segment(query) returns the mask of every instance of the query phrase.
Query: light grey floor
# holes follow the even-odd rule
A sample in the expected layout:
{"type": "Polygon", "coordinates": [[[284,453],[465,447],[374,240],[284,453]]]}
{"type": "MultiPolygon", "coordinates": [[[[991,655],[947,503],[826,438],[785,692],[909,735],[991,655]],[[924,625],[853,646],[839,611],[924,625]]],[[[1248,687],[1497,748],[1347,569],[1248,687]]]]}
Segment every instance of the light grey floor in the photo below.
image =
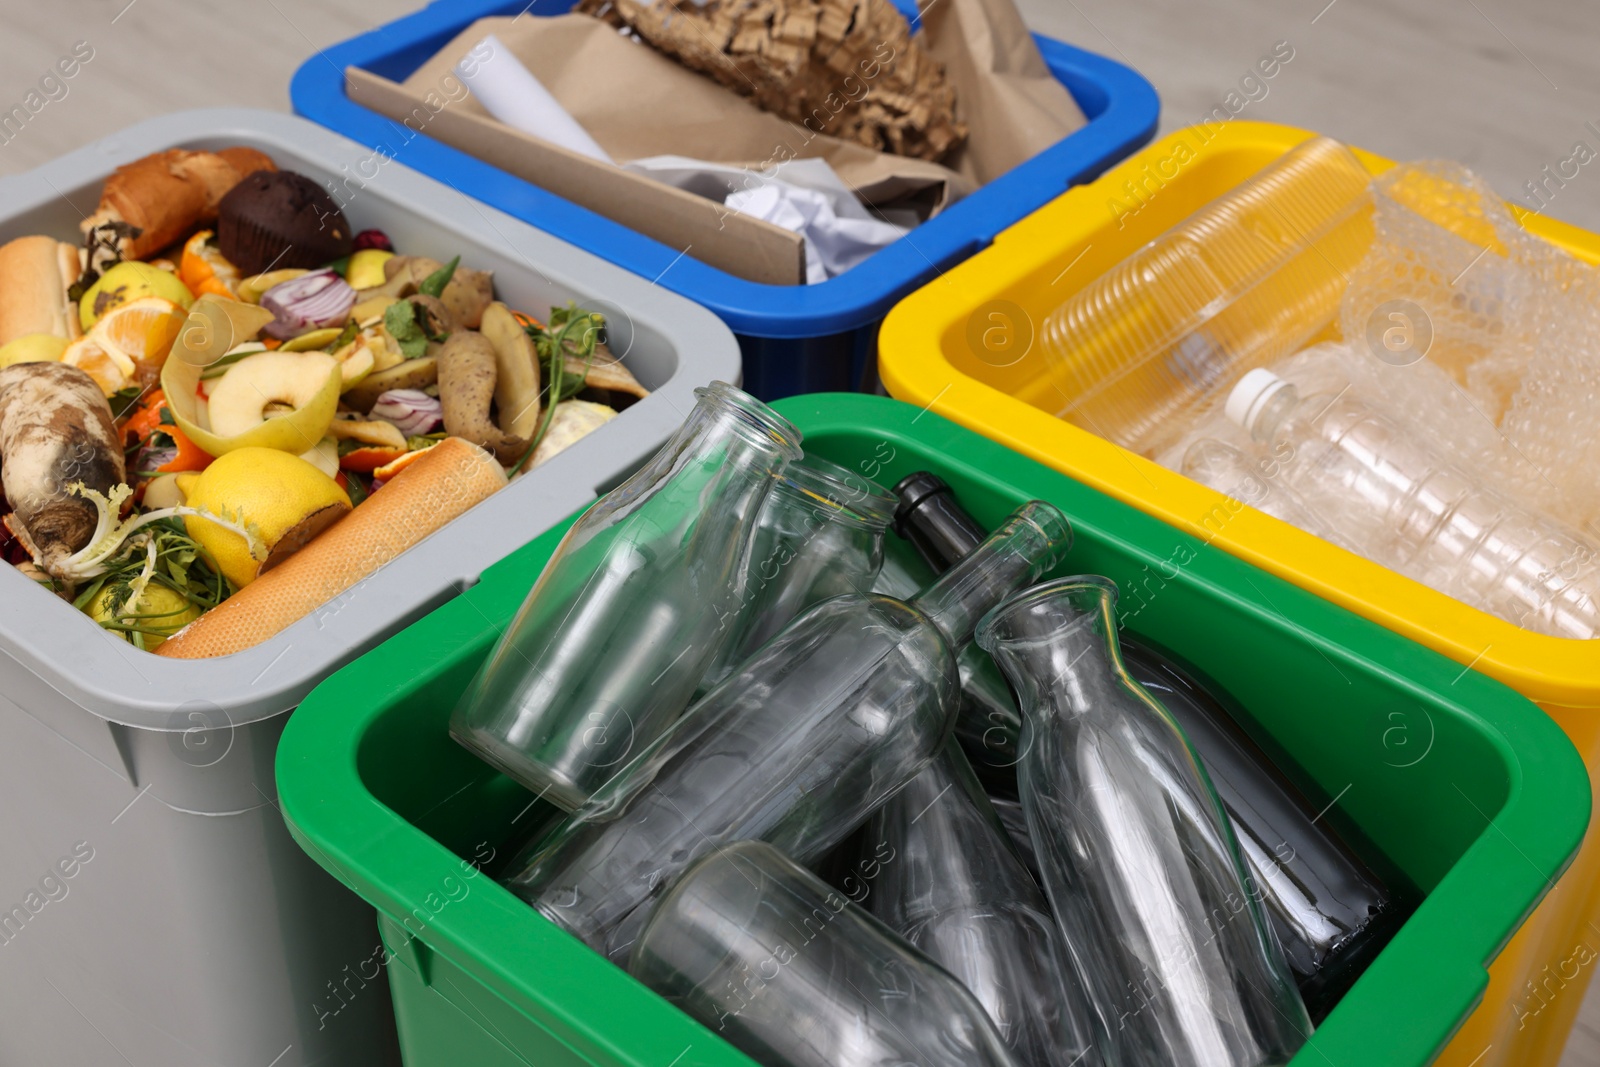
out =
{"type": "MultiPolygon", "coordinates": [[[[1240,116],[1308,127],[1393,158],[1450,158],[1474,168],[1504,195],[1536,208],[1524,188],[1573,156],[1578,143],[1600,154],[1600,8],[1591,0],[1321,0],[1019,0],[1035,29],[1120,59],[1141,71],[1163,95],[1163,132],[1190,124],[1234,92],[1253,97],[1240,116]],[[1239,81],[1282,41],[1294,56],[1262,89],[1239,81]]],[[[289,76],[315,50],[414,9],[417,0],[96,0],[0,1],[0,112],[22,101],[49,69],[79,41],[87,42],[94,56],[14,139],[0,145],[0,175],[20,171],[140,119],[183,108],[232,104],[287,110],[289,76]]],[[[1547,214],[1592,229],[1600,229],[1600,163],[1599,157],[1562,185],[1547,181],[1547,214]]],[[[1561,1067],[1600,1064],[1600,989],[1588,1001],[1561,1067]]]]}

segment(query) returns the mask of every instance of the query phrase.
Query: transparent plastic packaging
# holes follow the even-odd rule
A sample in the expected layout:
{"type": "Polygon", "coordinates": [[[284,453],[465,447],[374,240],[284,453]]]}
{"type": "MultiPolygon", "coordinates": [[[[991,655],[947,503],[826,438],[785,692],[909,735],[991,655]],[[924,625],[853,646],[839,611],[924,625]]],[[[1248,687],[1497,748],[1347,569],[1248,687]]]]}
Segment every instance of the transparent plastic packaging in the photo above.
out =
{"type": "Polygon", "coordinates": [[[831,597],[871,589],[883,562],[883,534],[893,516],[895,497],[863,475],[816,456],[806,455],[780,473],[758,516],[740,597],[749,604],[738,616],[744,622],[739,633],[725,643],[700,684],[702,693],[730,674],[737,665],[805,609],[831,597]]]}
{"type": "Polygon", "coordinates": [[[951,740],[933,762],[874,815],[863,838],[888,858],[879,865],[877,881],[866,886],[865,904],[870,912],[959,979],[983,1006],[1021,1067],[1088,1067],[1102,1063],[1097,1042],[1106,1025],[1094,1016],[1044,897],[1000,823],[960,748],[951,740]]]}
{"type": "Polygon", "coordinates": [[[1230,193],[1216,199],[1081,290],[1046,319],[1039,340],[1052,365],[1052,381],[1067,400],[1058,415],[1123,446],[1152,458],[1177,439],[1238,375],[1296,351],[1336,321],[1348,274],[1358,265],[1372,242],[1372,199],[1368,172],[1346,147],[1324,137],[1300,145],[1230,193]]]}
{"type": "Polygon", "coordinates": [[[1227,401],[1228,415],[1259,442],[1293,449],[1294,457],[1281,476],[1334,531],[1364,555],[1458,599],[1535,632],[1583,640],[1600,636],[1600,549],[1584,535],[1524,507],[1448,461],[1430,445],[1348,393],[1301,397],[1293,385],[1262,369],[1241,380],[1227,401]]]}
{"type": "Polygon", "coordinates": [[[1351,275],[1341,317],[1344,337],[1356,344],[1365,336],[1380,360],[1387,358],[1372,323],[1399,326],[1401,340],[1412,342],[1399,353],[1402,362],[1422,356],[1448,373],[1460,395],[1471,397],[1471,418],[1495,429],[1492,447],[1460,463],[1504,491],[1571,526],[1600,530],[1600,271],[1526,229],[1517,214],[1487,183],[1456,163],[1426,162],[1399,165],[1374,180],[1377,193],[1376,234],[1372,252],[1351,275]]]}
{"type": "Polygon", "coordinates": [[[1299,495],[1263,470],[1263,464],[1232,445],[1214,438],[1203,438],[1194,442],[1183,455],[1181,473],[1231,498],[1297,527],[1337,543],[1342,542],[1320,517],[1308,508],[1299,495]]]}
{"type": "Polygon", "coordinates": [[[1109,1024],[1112,1060],[1122,1063],[1238,1067],[1286,1063],[1311,1032],[1311,1024],[1275,935],[1257,903],[1221,803],[1171,714],[1128,675],[1122,664],[1114,615],[1115,585],[1103,578],[1077,577],[1039,585],[1007,601],[983,619],[977,641],[993,655],[1018,693],[1024,715],[1020,777],[1022,800],[1049,899],[1093,1004],[1109,1024]]]}
{"type": "Polygon", "coordinates": [[[695,391],[699,401],[677,433],[643,469],[589,508],[563,538],[509,629],[480,669],[455,710],[449,729],[458,742],[542,797],[571,812],[663,731],[687,706],[710,660],[739,628],[741,579],[754,522],[777,475],[800,454],[798,431],[772,409],[730,385],[718,383],[695,391]]]}
{"type": "Polygon", "coordinates": [[[765,839],[801,863],[815,863],[925,767],[948,737],[958,698],[954,648],[967,641],[980,614],[1039,575],[1071,541],[1070,525],[1053,506],[1036,500],[1023,506],[974,553],[908,603],[876,594],[848,594],[825,601],[803,613],[696,704],[600,791],[536,852],[513,862],[507,886],[557,924],[613,959],[625,951],[636,924],[624,921],[701,853],[740,840],[765,839]]]}
{"type": "Polygon", "coordinates": [[[981,1006],[955,978],[847,899],[767,843],[741,842],[711,852],[680,875],[653,908],[632,954],[628,969],[637,978],[766,1067],[1012,1067],[1013,1062],[981,1006]]]}

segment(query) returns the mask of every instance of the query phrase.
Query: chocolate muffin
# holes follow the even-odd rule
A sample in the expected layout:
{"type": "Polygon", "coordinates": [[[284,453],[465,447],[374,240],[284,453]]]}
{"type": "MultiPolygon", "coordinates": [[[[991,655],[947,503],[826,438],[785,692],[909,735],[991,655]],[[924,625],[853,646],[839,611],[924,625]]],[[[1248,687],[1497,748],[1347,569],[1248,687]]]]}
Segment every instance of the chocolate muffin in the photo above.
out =
{"type": "Polygon", "coordinates": [[[224,196],[220,202],[217,235],[220,252],[246,276],[286,268],[316,268],[351,253],[352,231],[337,203],[314,180],[292,171],[258,171],[249,175],[224,196]]]}

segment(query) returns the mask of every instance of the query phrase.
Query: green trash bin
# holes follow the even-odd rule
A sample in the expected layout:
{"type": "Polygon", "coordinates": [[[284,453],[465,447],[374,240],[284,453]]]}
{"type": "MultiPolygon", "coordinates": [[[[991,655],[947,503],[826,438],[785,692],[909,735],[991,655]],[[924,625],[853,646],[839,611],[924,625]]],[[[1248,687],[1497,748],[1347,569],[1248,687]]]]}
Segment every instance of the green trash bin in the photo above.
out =
{"type": "MultiPolygon", "coordinates": [[[[1243,725],[1267,751],[1303,772],[1302,787],[1341,831],[1371,843],[1379,870],[1408,878],[1426,893],[1423,903],[1293,1062],[1304,1067],[1423,1065],[1440,1049],[1483,994],[1487,965],[1568,863],[1584,832],[1590,808],[1588,776],[1566,736],[1534,705],[1508,688],[927,411],[881,397],[812,394],[777,405],[803,431],[805,448],[889,484],[912,470],[931,469],[947,479],[979,518],[991,525],[1026,498],[1049,499],[1073,517],[1077,539],[1057,573],[1104,573],[1122,585],[1122,625],[1194,665],[1230,691],[1249,714],[1243,725]]],[[[306,699],[284,733],[276,762],[282,808],[294,836],[313,857],[377,909],[383,943],[335,978],[318,1010],[331,1016],[373,982],[390,981],[407,1067],[621,1065],[628,1067],[750,1067],[748,1058],[544,919],[492,880],[512,841],[536,831],[554,812],[448,739],[446,722],[457,697],[514,613],[565,529],[547,533],[484,573],[482,583],[331,677],[306,699]]]]}

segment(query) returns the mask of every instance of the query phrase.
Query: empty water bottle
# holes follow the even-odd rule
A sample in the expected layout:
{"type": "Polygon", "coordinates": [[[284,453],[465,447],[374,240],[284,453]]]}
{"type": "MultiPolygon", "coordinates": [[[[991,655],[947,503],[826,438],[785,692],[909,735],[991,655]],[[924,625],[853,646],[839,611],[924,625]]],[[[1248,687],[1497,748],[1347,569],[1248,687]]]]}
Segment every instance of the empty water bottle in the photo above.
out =
{"type": "Polygon", "coordinates": [[[785,469],[764,502],[756,524],[740,597],[749,604],[737,615],[743,628],[725,643],[700,684],[702,692],[710,689],[803,610],[833,596],[871,589],[883,560],[883,534],[893,515],[895,497],[861,474],[809,453],[785,469]]]}
{"type": "Polygon", "coordinates": [[[650,914],[629,962],[630,973],[766,1067],[1012,1067],[1012,1060],[981,1006],[951,975],[833,889],[768,844],[743,841],[708,854],[674,880],[650,914]]]}
{"type": "MultiPolygon", "coordinates": [[[[1313,1020],[1325,1016],[1415,908],[1414,894],[1392,890],[1318,816],[1317,810],[1243,730],[1220,687],[1199,682],[1196,671],[1124,633],[1119,642],[1127,673],[1172,713],[1217,788],[1265,910],[1282,945],[1313,1020]]],[[[1013,797],[1021,718],[1011,694],[987,653],[972,644],[962,654],[963,706],[957,733],[990,791],[1013,797]]],[[[975,545],[982,529],[943,481],[925,472],[906,477],[895,489],[902,499],[894,523],[937,570],[975,545]]],[[[1023,835],[1012,834],[1024,851],[1031,848],[1023,835]]],[[[1002,816],[1020,816],[1020,811],[1001,810],[1002,816]]]]}
{"type": "Polygon", "coordinates": [[[695,391],[699,401],[681,428],[643,469],[589,508],[562,539],[513,622],[462,697],[451,722],[451,735],[486,761],[565,810],[573,810],[682,713],[713,656],[738,628],[741,580],[755,518],[777,475],[800,454],[798,431],[772,409],[729,385],[716,383],[695,391]]]}
{"type": "Polygon", "coordinates": [[[1192,443],[1183,456],[1181,473],[1233,499],[1251,506],[1269,515],[1337,543],[1339,539],[1317,514],[1311,511],[1294,491],[1269,474],[1268,470],[1276,471],[1281,465],[1276,460],[1258,461],[1228,443],[1212,438],[1202,438],[1192,443]]]}
{"type": "Polygon", "coordinates": [[[1226,415],[1259,442],[1294,451],[1281,476],[1334,531],[1363,554],[1473,606],[1539,633],[1581,639],[1600,637],[1600,548],[1579,532],[1525,508],[1443,459],[1431,446],[1347,392],[1301,398],[1292,384],[1259,368],[1245,375],[1227,398],[1226,415]]]}
{"type": "Polygon", "coordinates": [[[872,817],[863,840],[879,859],[876,881],[864,884],[866,908],[964,983],[983,1006],[1021,1067],[1091,1067],[1102,1062],[1098,1048],[1105,1024],[1093,1014],[1043,894],[1007,836],[959,746],[952,740],[929,766],[872,817]]]}
{"type": "Polygon", "coordinates": [[[1020,779],[1023,804],[1050,902],[1094,1006],[1108,1022],[1113,1059],[1124,1064],[1236,1067],[1286,1063],[1310,1033],[1311,1024],[1275,936],[1259,908],[1220,802],[1170,713],[1127,675],[1121,661],[1113,608],[1116,586],[1104,578],[1078,577],[1037,586],[1007,601],[984,618],[977,640],[995,657],[1018,693],[1024,714],[1020,779]]]}
{"type": "Polygon", "coordinates": [[[632,931],[623,921],[701,853],[735,841],[763,838],[804,864],[820,858],[926,766],[948,735],[957,702],[957,673],[952,649],[968,639],[980,614],[1036,577],[1071,540],[1070,526],[1056,508],[1038,501],[1023,506],[970,556],[908,603],[878,595],[851,594],[827,600],[803,613],[704,697],[574,815],[540,850],[514,863],[508,885],[552,920],[600,951],[618,955],[632,931]]]}

